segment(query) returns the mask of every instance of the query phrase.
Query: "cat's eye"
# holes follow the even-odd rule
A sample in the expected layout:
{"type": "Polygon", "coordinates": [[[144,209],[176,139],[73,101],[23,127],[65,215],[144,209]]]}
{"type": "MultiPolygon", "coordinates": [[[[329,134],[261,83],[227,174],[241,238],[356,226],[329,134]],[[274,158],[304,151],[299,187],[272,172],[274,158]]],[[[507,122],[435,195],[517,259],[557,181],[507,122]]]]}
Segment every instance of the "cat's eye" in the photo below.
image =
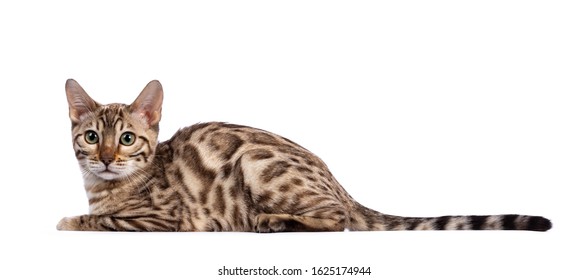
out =
{"type": "Polygon", "coordinates": [[[98,134],[94,131],[91,130],[86,132],[84,137],[86,142],[90,144],[94,144],[98,143],[99,139],[98,134]]]}
{"type": "Polygon", "coordinates": [[[120,143],[123,145],[128,146],[132,145],[135,141],[135,134],[134,134],[131,132],[126,132],[122,134],[120,138],[120,143]]]}

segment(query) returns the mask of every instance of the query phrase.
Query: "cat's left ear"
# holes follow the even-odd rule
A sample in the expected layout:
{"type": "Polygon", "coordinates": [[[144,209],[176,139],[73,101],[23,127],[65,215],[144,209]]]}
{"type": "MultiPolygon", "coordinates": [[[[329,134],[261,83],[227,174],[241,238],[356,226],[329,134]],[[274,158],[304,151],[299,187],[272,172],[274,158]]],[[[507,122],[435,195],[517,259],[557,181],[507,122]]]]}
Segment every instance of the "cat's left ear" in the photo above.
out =
{"type": "Polygon", "coordinates": [[[149,82],[134,102],[130,106],[131,113],[136,116],[140,119],[144,120],[149,127],[153,126],[159,122],[161,118],[161,112],[163,97],[163,91],[161,83],[156,80],[152,80],[154,81],[149,82]]]}

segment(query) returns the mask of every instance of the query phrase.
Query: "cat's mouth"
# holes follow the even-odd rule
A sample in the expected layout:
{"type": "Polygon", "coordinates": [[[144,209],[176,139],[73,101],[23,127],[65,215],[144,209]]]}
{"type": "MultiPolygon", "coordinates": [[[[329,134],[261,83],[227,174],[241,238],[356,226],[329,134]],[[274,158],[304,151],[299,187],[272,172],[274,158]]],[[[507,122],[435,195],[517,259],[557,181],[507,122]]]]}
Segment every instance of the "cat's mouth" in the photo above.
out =
{"type": "Polygon", "coordinates": [[[120,174],[110,169],[109,170],[107,166],[104,170],[97,172],[97,175],[102,178],[106,180],[111,180],[117,178],[119,175],[120,174]]]}
{"type": "Polygon", "coordinates": [[[115,180],[124,177],[128,174],[129,170],[129,166],[119,164],[115,165],[95,164],[89,166],[89,170],[96,176],[104,180],[115,180]]]}

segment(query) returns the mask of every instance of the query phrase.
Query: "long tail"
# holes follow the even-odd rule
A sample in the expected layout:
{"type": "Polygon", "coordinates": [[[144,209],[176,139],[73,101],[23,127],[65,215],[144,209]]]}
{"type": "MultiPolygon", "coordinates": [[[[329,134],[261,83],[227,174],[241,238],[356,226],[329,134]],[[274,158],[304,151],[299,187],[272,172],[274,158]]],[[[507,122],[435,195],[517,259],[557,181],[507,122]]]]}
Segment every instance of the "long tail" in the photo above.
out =
{"type": "Polygon", "coordinates": [[[476,215],[454,216],[426,217],[403,217],[383,214],[358,204],[351,215],[349,229],[356,231],[395,230],[512,230],[545,231],[551,229],[552,225],[551,221],[541,216],[532,216],[512,214],[502,215],[486,215],[480,216],[476,215]]]}

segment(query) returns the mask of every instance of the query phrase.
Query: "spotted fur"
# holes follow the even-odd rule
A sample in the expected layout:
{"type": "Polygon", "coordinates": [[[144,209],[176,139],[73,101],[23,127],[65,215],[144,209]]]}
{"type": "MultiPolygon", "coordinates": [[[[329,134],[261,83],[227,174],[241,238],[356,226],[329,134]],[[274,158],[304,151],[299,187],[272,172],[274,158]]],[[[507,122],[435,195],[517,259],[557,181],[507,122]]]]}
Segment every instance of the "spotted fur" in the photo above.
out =
{"type": "Polygon", "coordinates": [[[73,147],[82,172],[89,204],[89,214],[62,219],[56,227],[60,230],[105,231],[233,231],[258,232],[370,230],[524,230],[545,231],[551,228],[551,222],[543,217],[518,215],[468,216],[446,216],[430,218],[414,218],[386,215],[367,208],[355,201],[336,180],[323,161],[307,150],[286,138],[255,128],[218,122],[198,124],[181,129],[169,140],[159,143],[157,139],[163,96],[161,84],[157,81],[151,81],[131,105],[117,104],[102,105],[92,100],[75,80],[67,80],[66,87],[72,130],[73,147]]]}

